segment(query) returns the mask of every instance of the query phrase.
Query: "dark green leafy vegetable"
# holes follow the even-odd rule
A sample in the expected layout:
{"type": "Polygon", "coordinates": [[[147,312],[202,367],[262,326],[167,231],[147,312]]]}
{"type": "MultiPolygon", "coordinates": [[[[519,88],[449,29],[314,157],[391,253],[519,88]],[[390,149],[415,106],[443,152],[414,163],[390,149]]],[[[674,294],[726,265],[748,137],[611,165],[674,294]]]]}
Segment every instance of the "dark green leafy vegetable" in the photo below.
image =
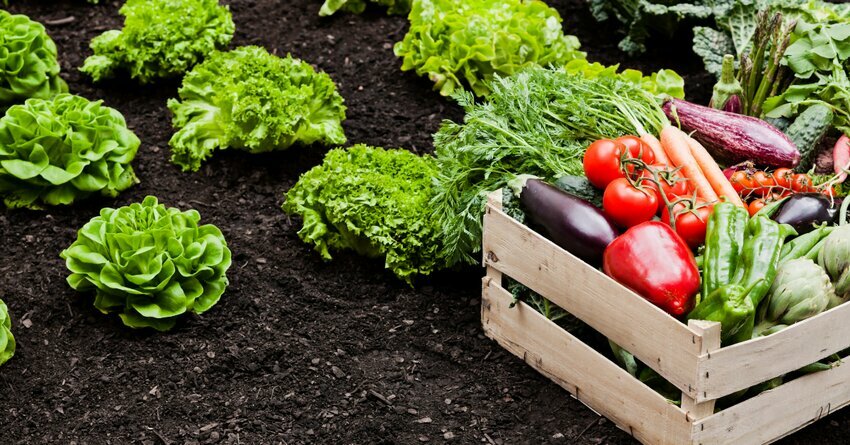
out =
{"type": "Polygon", "coordinates": [[[432,195],[432,181],[437,172],[433,158],[426,156],[419,156],[402,149],[389,150],[359,145],[346,149],[335,149],[328,152],[322,164],[305,173],[287,193],[283,209],[288,215],[300,215],[304,222],[298,234],[303,241],[311,245],[327,260],[331,259],[331,250],[353,250],[361,255],[385,259],[385,267],[409,283],[415,275],[426,275],[444,266],[445,262],[441,254],[441,235],[437,221],[438,214],[428,205],[432,195]]]}
{"type": "Polygon", "coordinates": [[[105,314],[118,312],[125,325],[135,328],[151,327],[162,332],[171,329],[181,315],[190,312],[201,314],[217,303],[228,285],[226,273],[231,264],[231,253],[220,230],[212,225],[199,225],[200,215],[196,210],[182,211],[159,204],[155,197],[149,196],[142,202],[116,209],[105,208],[79,231],[77,240],[60,254],[71,273],[66,280],[73,289],[82,292],[95,291],[95,307],[105,314]]]}
{"type": "Polygon", "coordinates": [[[6,362],[15,354],[16,344],[14,337],[11,332],[11,318],[8,312],[8,308],[4,302],[0,299],[0,366],[6,362]]]}
{"type": "Polygon", "coordinates": [[[216,52],[186,75],[179,91],[180,99],[170,99],[167,106],[174,113],[173,126],[179,130],[171,137],[172,161],[186,170],[198,170],[203,161],[217,149],[234,148],[256,153],[285,149],[297,143],[308,144],[319,142],[337,145],[346,141],[341,122],[345,119],[345,107],[333,81],[326,73],[316,71],[308,64],[290,56],[280,58],[269,53],[262,47],[246,46],[227,52],[216,52]]]}
{"type": "Polygon", "coordinates": [[[535,0],[466,0],[459,2],[452,0],[418,0],[413,5],[410,15],[410,29],[403,41],[396,44],[394,50],[396,56],[403,58],[402,71],[416,70],[417,74],[429,77],[443,96],[451,96],[456,89],[469,88],[475,94],[481,96],[491,93],[488,83],[495,75],[509,75],[529,66],[560,66],[574,59],[584,58],[584,53],[578,51],[580,44],[576,37],[564,34],[558,12],[541,1],[535,0]]]}
{"type": "Polygon", "coordinates": [[[96,194],[113,197],[138,182],[131,165],[141,141],[127,128],[124,118],[118,111],[102,105],[102,101],[92,102],[82,97],[68,94],[61,94],[51,99],[29,99],[24,104],[12,106],[0,120],[0,196],[9,208],[39,208],[42,204],[51,205],[70,204],[77,200],[96,194]]]}
{"type": "Polygon", "coordinates": [[[581,160],[587,143],[592,140],[629,134],[657,133],[668,121],[652,95],[630,83],[607,77],[588,79],[581,75],[567,75],[561,70],[535,68],[523,71],[511,77],[499,78],[491,84],[492,93],[484,103],[476,104],[470,93],[458,94],[459,103],[466,109],[464,124],[446,121],[434,138],[438,171],[432,208],[441,218],[440,223],[445,243],[440,253],[452,264],[462,262],[475,263],[474,253],[480,250],[481,230],[481,216],[487,193],[504,186],[517,174],[530,174],[551,181],[565,175],[581,175],[583,170],[581,160]]]}
{"type": "Polygon", "coordinates": [[[43,25],[23,15],[12,15],[0,9],[0,113],[12,104],[20,103],[29,98],[47,99],[57,94],[68,92],[67,84],[59,77],[60,66],[57,60],[57,49],[55,43],[47,34],[43,25]]]}
{"type": "Polygon", "coordinates": [[[127,71],[131,77],[142,83],[149,83],[159,78],[174,77],[187,71],[217,49],[225,47],[232,39],[235,28],[228,7],[219,5],[218,0],[128,0],[119,11],[125,18],[122,30],[110,30],[93,39],[91,45],[94,55],[87,58],[81,70],[97,81],[114,77],[119,70],[127,71]]]}

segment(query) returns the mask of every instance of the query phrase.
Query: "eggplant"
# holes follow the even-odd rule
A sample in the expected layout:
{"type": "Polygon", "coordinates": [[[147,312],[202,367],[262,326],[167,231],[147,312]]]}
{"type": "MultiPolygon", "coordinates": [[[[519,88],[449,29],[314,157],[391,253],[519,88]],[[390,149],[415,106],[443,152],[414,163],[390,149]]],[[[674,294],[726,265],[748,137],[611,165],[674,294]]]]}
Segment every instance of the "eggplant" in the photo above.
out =
{"type": "Polygon", "coordinates": [[[684,131],[693,132],[692,136],[704,145],[716,160],[729,165],[749,160],[761,165],[792,168],[799,164],[801,156],[799,151],[792,141],[781,131],[763,120],[748,116],[736,114],[698,105],[680,99],[669,99],[662,107],[671,122],[680,124],[684,131]]]}
{"type": "Polygon", "coordinates": [[[773,217],[776,222],[783,224],[789,224],[800,234],[808,233],[824,222],[832,222],[835,213],[831,210],[832,204],[831,200],[822,194],[814,193],[799,193],[793,195],[787,199],[780,209],[773,217]]]}
{"type": "Polygon", "coordinates": [[[589,202],[563,191],[541,180],[524,174],[512,182],[511,186],[520,199],[520,203],[531,223],[540,229],[541,233],[548,239],[591,265],[597,266],[601,264],[604,250],[620,233],[610,219],[599,209],[589,202]]]}

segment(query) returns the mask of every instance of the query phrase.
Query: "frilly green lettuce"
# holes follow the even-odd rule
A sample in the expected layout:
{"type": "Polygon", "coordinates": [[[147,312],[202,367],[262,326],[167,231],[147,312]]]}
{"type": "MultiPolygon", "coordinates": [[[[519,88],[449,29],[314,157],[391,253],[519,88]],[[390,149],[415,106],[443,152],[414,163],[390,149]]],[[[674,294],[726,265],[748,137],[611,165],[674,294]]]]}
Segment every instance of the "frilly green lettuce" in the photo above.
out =
{"type": "Polygon", "coordinates": [[[374,3],[381,6],[386,6],[388,14],[404,14],[410,11],[413,0],[325,0],[319,12],[319,16],[330,16],[340,10],[359,14],[363,12],[368,2],[374,3]]]}
{"type": "Polygon", "coordinates": [[[122,30],[110,30],[93,39],[90,46],[95,54],[87,58],[81,70],[92,77],[94,81],[114,77],[117,70],[124,70],[141,83],[147,83],[160,78],[174,77],[186,72],[215,50],[225,47],[232,39],[235,28],[228,7],[219,5],[217,0],[128,0],[119,12],[126,17],[122,30]]]}
{"type": "Polygon", "coordinates": [[[189,312],[200,314],[208,310],[219,301],[228,284],[226,273],[231,264],[231,253],[220,230],[212,225],[197,225],[201,217],[196,210],[182,211],[159,204],[155,197],[149,196],[142,202],[116,209],[105,208],[79,231],[77,240],[60,254],[71,273],[66,280],[73,289],[82,292],[96,292],[94,306],[105,314],[117,312],[125,325],[135,328],[151,327],[162,332],[171,329],[182,314],[189,312]]]}
{"type": "Polygon", "coordinates": [[[60,66],[57,60],[57,49],[55,43],[47,34],[43,25],[23,15],[12,15],[0,9],[0,112],[13,104],[21,103],[28,98],[49,98],[57,94],[69,91],[67,85],[59,76],[60,66]]]}
{"type": "Polygon", "coordinates": [[[439,255],[441,233],[436,223],[436,215],[428,205],[432,195],[432,179],[436,174],[434,160],[429,156],[419,156],[402,149],[387,150],[360,145],[345,149],[340,148],[329,151],[322,164],[305,173],[287,193],[283,209],[288,215],[301,215],[304,224],[298,234],[304,242],[310,244],[327,260],[331,259],[330,250],[350,249],[364,256],[385,258],[385,267],[409,283],[416,274],[426,275],[446,264],[439,255]]]}
{"type": "Polygon", "coordinates": [[[564,68],[569,75],[580,74],[589,79],[600,78],[614,78],[634,85],[649,93],[658,97],[670,96],[682,99],[684,95],[684,79],[673,70],[664,69],[645,77],[642,72],[634,69],[626,69],[618,73],[619,65],[606,66],[597,62],[591,63],[584,59],[576,59],[567,63],[564,68]]]}
{"type": "Polygon", "coordinates": [[[495,74],[510,75],[525,67],[535,65],[546,66],[551,65],[560,66],[574,59],[584,58],[578,39],[563,33],[560,16],[556,10],[537,0],[421,0],[414,3],[409,17],[410,29],[403,41],[396,44],[393,52],[403,59],[402,71],[415,70],[418,75],[428,75],[442,95],[449,96],[457,89],[470,88],[478,96],[490,94],[488,83],[495,74]]]}
{"type": "Polygon", "coordinates": [[[329,144],[343,144],[346,140],[341,123],[345,118],[345,107],[333,81],[326,73],[316,71],[308,64],[290,56],[280,58],[257,46],[245,46],[229,52],[218,52],[187,74],[179,91],[180,100],[172,99],[167,104],[173,115],[173,126],[179,129],[170,140],[173,162],[186,170],[197,170],[201,164],[215,149],[235,148],[255,153],[285,149],[297,143],[308,144],[319,142],[329,144]]]}
{"type": "Polygon", "coordinates": [[[15,354],[16,344],[14,337],[11,332],[11,318],[8,313],[8,309],[5,303],[0,299],[0,366],[6,362],[15,354]]]}
{"type": "Polygon", "coordinates": [[[92,102],[82,97],[68,94],[61,94],[51,99],[29,99],[24,104],[12,106],[0,120],[0,196],[10,208],[39,208],[42,204],[53,205],[68,204],[93,194],[113,197],[138,182],[130,164],[141,142],[127,127],[124,118],[118,111],[102,105],[102,101],[92,102]]]}

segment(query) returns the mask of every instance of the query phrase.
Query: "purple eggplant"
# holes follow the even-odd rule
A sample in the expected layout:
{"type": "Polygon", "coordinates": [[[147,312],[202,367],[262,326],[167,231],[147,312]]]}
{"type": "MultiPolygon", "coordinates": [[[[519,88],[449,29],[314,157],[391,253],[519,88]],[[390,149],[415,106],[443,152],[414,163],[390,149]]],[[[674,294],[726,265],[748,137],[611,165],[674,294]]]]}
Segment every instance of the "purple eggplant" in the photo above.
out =
{"type": "Polygon", "coordinates": [[[663,108],[671,122],[680,124],[683,130],[694,133],[691,135],[706,147],[715,159],[726,164],[733,164],[747,160],[751,160],[757,164],[776,167],[795,167],[800,161],[800,152],[791,140],[777,128],[760,119],[713,109],[677,99],[671,99],[664,103],[663,108]]]}
{"type": "Polygon", "coordinates": [[[818,193],[799,193],[793,195],[787,199],[778,212],[772,217],[776,222],[790,225],[800,234],[808,233],[824,222],[829,222],[833,220],[834,214],[830,210],[832,206],[830,199],[823,195],[818,193]]]}
{"type": "Polygon", "coordinates": [[[743,92],[742,88],[735,75],[734,60],[734,56],[728,54],[724,56],[722,63],[722,70],[720,79],[715,85],[713,89],[713,94],[709,103],[709,107],[727,112],[739,114],[742,110],[742,105],[740,97],[743,92]]]}
{"type": "Polygon", "coordinates": [[[524,175],[517,178],[510,186],[518,196],[528,218],[533,225],[540,229],[541,233],[556,244],[590,264],[596,266],[601,264],[604,250],[619,234],[612,221],[599,209],[589,202],[572,195],[536,178],[524,175]]]}

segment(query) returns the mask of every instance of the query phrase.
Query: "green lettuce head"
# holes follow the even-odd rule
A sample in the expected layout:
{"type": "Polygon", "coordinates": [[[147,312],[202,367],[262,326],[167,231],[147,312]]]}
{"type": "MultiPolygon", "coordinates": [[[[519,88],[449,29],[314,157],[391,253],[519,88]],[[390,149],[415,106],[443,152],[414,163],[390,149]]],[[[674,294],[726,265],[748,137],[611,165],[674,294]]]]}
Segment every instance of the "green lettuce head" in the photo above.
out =
{"type": "Polygon", "coordinates": [[[141,142],[127,127],[124,118],[118,111],[102,105],[102,101],[92,102],[82,97],[68,94],[61,94],[51,99],[29,99],[24,104],[12,106],[0,120],[0,195],[9,208],[39,208],[42,204],[53,205],[68,204],[94,194],[113,197],[138,182],[130,164],[141,142]]]}
{"type": "Polygon", "coordinates": [[[488,82],[495,74],[510,75],[527,66],[560,66],[574,59],[585,57],[579,50],[580,45],[577,37],[564,35],[559,14],[556,10],[537,0],[419,0],[414,3],[409,17],[410,29],[403,41],[396,44],[393,52],[403,59],[402,71],[415,69],[417,75],[428,75],[442,95],[449,96],[457,89],[467,86],[478,96],[490,94],[488,82]]]}
{"type": "Polygon", "coordinates": [[[131,77],[142,83],[148,83],[159,78],[174,77],[186,72],[215,50],[226,46],[232,38],[235,28],[229,9],[219,5],[217,0],[128,0],[119,11],[125,18],[123,30],[109,30],[93,39],[90,46],[95,54],[86,59],[81,71],[91,76],[94,81],[114,77],[118,70],[127,71],[131,77]]]}
{"type": "Polygon", "coordinates": [[[326,73],[316,71],[308,64],[290,56],[279,58],[256,46],[246,46],[227,52],[217,52],[186,75],[179,91],[180,99],[169,99],[168,106],[173,114],[173,126],[179,130],[171,137],[172,161],[186,170],[198,170],[201,164],[216,149],[234,148],[256,153],[285,149],[295,144],[310,144],[318,142],[329,144],[343,144],[346,140],[341,122],[345,119],[345,107],[333,81],[326,73]]]}
{"type": "Polygon", "coordinates": [[[425,275],[445,266],[445,261],[438,255],[442,234],[439,228],[437,216],[428,205],[432,195],[432,179],[437,172],[433,157],[419,156],[402,149],[388,150],[359,145],[346,149],[338,148],[327,153],[322,164],[306,172],[287,193],[283,209],[288,215],[301,215],[304,224],[298,234],[303,241],[311,245],[327,260],[331,259],[330,250],[352,250],[367,257],[384,258],[386,268],[410,283],[416,274],[425,275]]]}
{"type": "Polygon", "coordinates": [[[47,34],[43,25],[23,15],[12,15],[0,9],[0,111],[14,104],[20,103],[29,98],[49,98],[59,93],[68,92],[68,86],[59,76],[60,66],[57,60],[57,49],[55,43],[47,34]]]}
{"type": "Polygon", "coordinates": [[[160,331],[171,330],[180,315],[189,312],[201,314],[217,303],[228,284],[226,273],[231,264],[231,253],[220,230],[212,225],[197,225],[201,217],[196,210],[182,211],[159,204],[155,197],[147,196],[143,202],[116,209],[105,208],[79,231],[77,240],[60,254],[71,273],[66,280],[72,288],[81,292],[95,291],[95,307],[105,314],[118,312],[125,325],[135,328],[150,327],[160,331]]]}
{"type": "Polygon", "coordinates": [[[14,355],[16,347],[16,343],[11,331],[11,319],[8,313],[8,309],[5,303],[0,299],[0,365],[4,364],[7,361],[14,355]]]}
{"type": "Polygon", "coordinates": [[[364,11],[368,2],[387,7],[388,14],[404,14],[410,11],[413,0],[325,0],[320,10],[319,16],[330,16],[340,10],[359,14],[364,11]]]}

